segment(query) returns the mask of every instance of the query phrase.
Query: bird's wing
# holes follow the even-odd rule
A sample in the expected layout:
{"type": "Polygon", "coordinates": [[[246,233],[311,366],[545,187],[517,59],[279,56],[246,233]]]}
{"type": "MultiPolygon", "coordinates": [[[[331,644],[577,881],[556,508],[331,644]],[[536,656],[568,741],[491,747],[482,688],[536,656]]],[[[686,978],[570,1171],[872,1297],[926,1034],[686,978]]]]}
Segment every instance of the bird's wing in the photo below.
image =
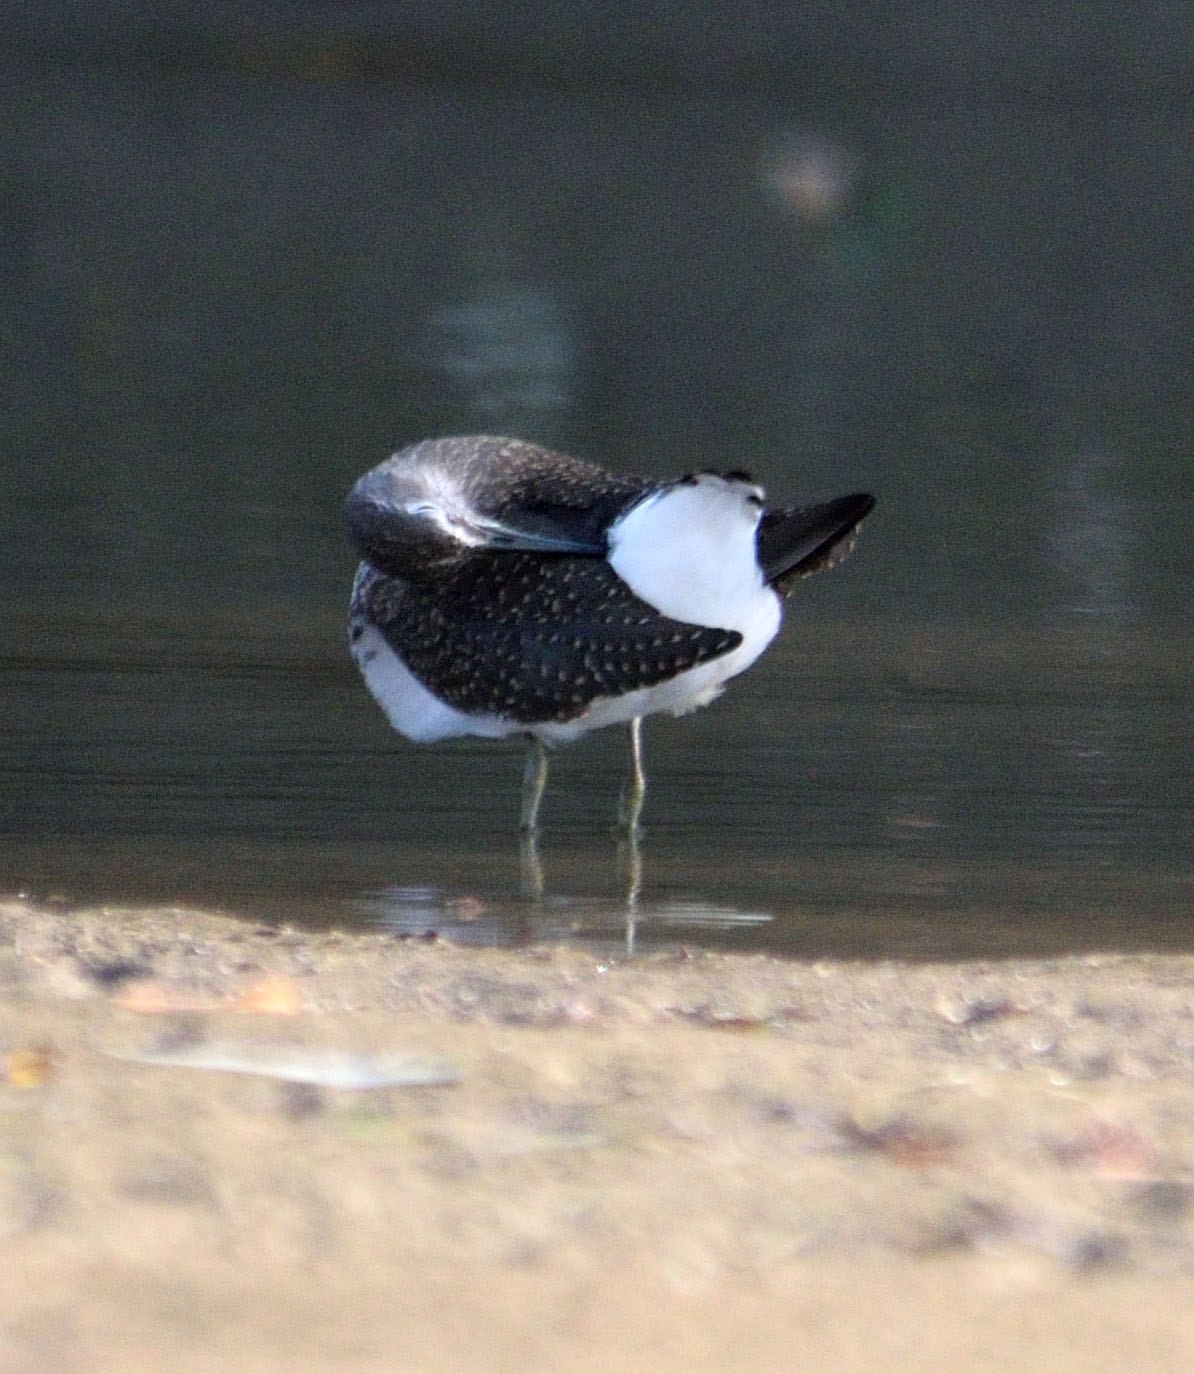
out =
{"type": "Polygon", "coordinates": [[[738,632],[688,624],[665,617],[634,596],[603,559],[555,558],[515,553],[468,559],[446,583],[432,589],[378,576],[363,589],[369,617],[417,678],[456,709],[473,714],[491,713],[528,724],[579,719],[594,700],[653,686],[732,651],[742,642],[738,632]]]}
{"type": "Polygon", "coordinates": [[[478,437],[467,441],[467,459],[459,466],[462,488],[479,526],[487,531],[493,548],[605,556],[607,527],[627,507],[661,484],[638,476],[611,473],[592,463],[518,439],[478,437]]]}
{"type": "Polygon", "coordinates": [[[821,504],[798,508],[766,510],[756,533],[756,547],[764,578],[782,594],[786,594],[797,579],[836,566],[852,549],[857,528],[875,504],[873,496],[859,493],[843,497],[821,504]]]}

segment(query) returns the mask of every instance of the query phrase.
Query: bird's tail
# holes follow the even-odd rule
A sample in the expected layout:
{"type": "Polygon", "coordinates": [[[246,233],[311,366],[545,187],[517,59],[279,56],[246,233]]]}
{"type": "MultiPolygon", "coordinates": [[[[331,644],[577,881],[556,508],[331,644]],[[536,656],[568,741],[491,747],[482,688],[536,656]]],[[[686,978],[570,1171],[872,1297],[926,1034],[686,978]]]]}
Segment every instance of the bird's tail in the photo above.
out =
{"type": "Polygon", "coordinates": [[[858,493],[813,506],[765,511],[755,536],[758,555],[765,579],[782,595],[786,595],[798,579],[835,566],[853,550],[857,528],[876,503],[870,494],[858,493]]]}

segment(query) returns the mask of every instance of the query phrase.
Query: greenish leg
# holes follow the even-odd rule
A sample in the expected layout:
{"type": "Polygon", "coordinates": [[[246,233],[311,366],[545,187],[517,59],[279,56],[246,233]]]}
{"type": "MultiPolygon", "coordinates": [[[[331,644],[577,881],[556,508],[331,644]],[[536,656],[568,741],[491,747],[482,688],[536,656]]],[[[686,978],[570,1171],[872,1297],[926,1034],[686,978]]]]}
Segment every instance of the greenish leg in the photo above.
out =
{"type": "Polygon", "coordinates": [[[548,770],[547,752],[542,740],[535,736],[530,736],[523,781],[520,828],[525,834],[537,830],[539,811],[546,785],[548,770]]]}
{"type": "Polygon", "coordinates": [[[638,832],[646,788],[646,778],[643,764],[642,741],[642,717],[634,717],[630,723],[631,755],[631,771],[622,793],[618,811],[618,827],[632,835],[638,832]]]}
{"type": "Polygon", "coordinates": [[[635,950],[643,875],[643,864],[641,852],[641,832],[637,827],[627,831],[618,846],[619,856],[625,864],[627,882],[625,916],[625,945],[627,955],[633,955],[635,950]]]}
{"type": "Polygon", "coordinates": [[[520,890],[523,897],[538,905],[542,904],[545,891],[544,871],[539,851],[538,832],[532,829],[522,831],[520,835],[520,890]]]}

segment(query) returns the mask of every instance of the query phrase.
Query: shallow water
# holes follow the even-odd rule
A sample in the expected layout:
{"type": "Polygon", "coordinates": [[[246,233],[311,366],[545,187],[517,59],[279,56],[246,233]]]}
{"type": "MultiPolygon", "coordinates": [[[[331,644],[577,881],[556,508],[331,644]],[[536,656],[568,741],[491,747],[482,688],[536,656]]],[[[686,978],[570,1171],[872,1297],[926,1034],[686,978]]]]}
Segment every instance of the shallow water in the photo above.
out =
{"type": "Polygon", "coordinates": [[[602,947],[676,942],[788,953],[940,956],[1097,947],[1188,947],[1194,811],[1188,481],[1190,319],[1194,268],[1181,198],[1190,118],[1142,95],[1129,104],[1090,94],[1081,128],[1043,96],[994,122],[981,101],[944,111],[907,92],[882,108],[849,91],[797,102],[770,88],[709,104],[637,93],[407,80],[333,81],[212,69],[180,75],[18,69],[3,149],[29,193],[6,227],[5,500],[0,515],[2,889],[78,901],[202,903],[270,921],[387,923],[398,934],[503,942],[578,937],[602,947]],[[536,876],[515,837],[520,751],[477,742],[421,749],[393,737],[356,678],[342,640],[351,564],[338,513],[346,485],[396,443],[437,431],[515,431],[633,471],[747,466],[782,500],[871,488],[880,499],[853,560],[797,590],[780,643],[708,712],[649,725],[647,827],[637,869],[610,832],[626,744],[608,731],[555,755],[536,876]]]}
{"type": "Polygon", "coordinates": [[[1188,941],[1189,728],[1181,657],[1168,646],[1138,646],[1135,676],[1065,660],[1054,647],[1001,642],[966,645],[892,644],[891,628],[802,624],[797,614],[767,660],[704,714],[650,723],[646,736],[651,781],[636,884],[632,857],[612,829],[626,753],[624,731],[606,731],[554,754],[540,846],[538,891],[516,836],[521,747],[464,742],[428,749],[394,737],[358,683],[333,621],[292,660],[267,643],[234,654],[210,641],[148,662],[30,657],[6,670],[20,714],[3,757],[13,796],[8,849],[20,886],[38,895],[78,900],[195,902],[299,924],[383,923],[402,935],[439,934],[470,943],[580,938],[602,945],[681,943],[797,953],[954,955],[1092,947],[1182,947],[1188,941]]]}

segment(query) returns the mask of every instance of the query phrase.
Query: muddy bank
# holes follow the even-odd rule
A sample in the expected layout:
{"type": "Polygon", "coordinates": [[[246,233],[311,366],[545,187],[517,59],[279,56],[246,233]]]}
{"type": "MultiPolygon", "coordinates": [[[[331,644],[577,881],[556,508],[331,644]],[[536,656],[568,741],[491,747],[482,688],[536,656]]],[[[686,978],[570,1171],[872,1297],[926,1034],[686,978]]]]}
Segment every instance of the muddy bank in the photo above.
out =
{"type": "Polygon", "coordinates": [[[679,952],[613,962],[573,949],[482,951],[367,934],[305,934],[189,911],[71,911],[0,905],[0,1370],[192,1370],[861,1369],[1190,1369],[1194,1355],[1194,958],[1109,956],[964,965],[810,964],[679,952]]]}

